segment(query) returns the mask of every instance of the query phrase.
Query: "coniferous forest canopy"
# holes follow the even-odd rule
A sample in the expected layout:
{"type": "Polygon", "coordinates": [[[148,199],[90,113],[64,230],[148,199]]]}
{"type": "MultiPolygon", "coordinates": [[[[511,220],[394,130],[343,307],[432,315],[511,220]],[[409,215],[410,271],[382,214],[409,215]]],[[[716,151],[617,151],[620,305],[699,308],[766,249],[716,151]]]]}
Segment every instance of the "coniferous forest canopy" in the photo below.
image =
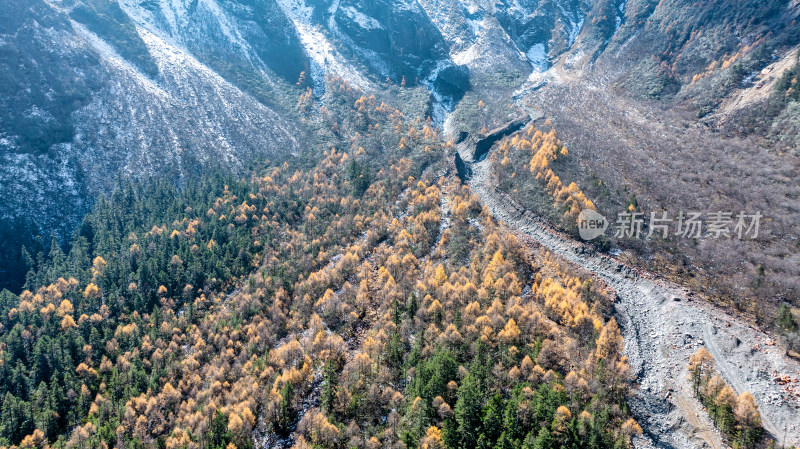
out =
{"type": "Polygon", "coordinates": [[[178,188],[164,182],[121,181],[112,194],[100,199],[76,232],[66,253],[57,245],[37,259],[21,295],[2,292],[1,437],[4,445],[86,447],[251,447],[257,442],[315,447],[626,447],[641,428],[629,415],[625,399],[633,378],[622,352],[620,331],[609,315],[610,298],[588,278],[570,270],[545,254],[529,255],[523,243],[497,225],[474,195],[451,175],[442,156],[448,145],[429,122],[408,116],[373,97],[366,97],[340,80],[330,80],[328,107],[336,111],[319,117],[332,134],[356,135],[344,148],[326,150],[318,162],[296,161],[258,166],[245,180],[217,174],[178,188]]]}

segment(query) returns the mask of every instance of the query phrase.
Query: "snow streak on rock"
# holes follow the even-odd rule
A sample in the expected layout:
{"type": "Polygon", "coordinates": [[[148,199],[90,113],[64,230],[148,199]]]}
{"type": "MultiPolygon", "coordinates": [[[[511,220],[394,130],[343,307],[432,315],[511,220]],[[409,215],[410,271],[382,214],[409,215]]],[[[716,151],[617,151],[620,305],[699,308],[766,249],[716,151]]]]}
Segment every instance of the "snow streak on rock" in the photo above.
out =
{"type": "MultiPolygon", "coordinates": [[[[311,74],[317,76],[327,74],[337,75],[347,80],[355,86],[365,90],[370,89],[370,82],[357,70],[342,57],[325,35],[311,20],[313,8],[307,5],[304,0],[277,0],[284,12],[294,24],[305,50],[322,71],[311,74]]],[[[322,79],[316,79],[315,82],[319,83],[322,79]]]]}

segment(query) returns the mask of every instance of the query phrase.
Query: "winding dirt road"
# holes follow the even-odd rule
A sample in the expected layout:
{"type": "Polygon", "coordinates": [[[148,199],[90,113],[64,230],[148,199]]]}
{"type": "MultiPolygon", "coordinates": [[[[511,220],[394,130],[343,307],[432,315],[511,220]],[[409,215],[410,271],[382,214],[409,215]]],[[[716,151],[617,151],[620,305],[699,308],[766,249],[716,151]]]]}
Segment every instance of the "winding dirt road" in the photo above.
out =
{"type": "Polygon", "coordinates": [[[696,448],[722,448],[726,446],[704,408],[694,396],[688,378],[687,364],[690,356],[702,346],[706,347],[715,359],[717,370],[738,394],[748,390],[753,394],[762,416],[764,427],[782,445],[800,445],[800,403],[785,394],[774,378],[778,375],[800,377],[800,363],[787,357],[779,348],[773,346],[769,337],[747,323],[703,302],[691,300],[685,289],[629,267],[547,227],[533,214],[493,188],[488,175],[491,157],[481,162],[472,164],[472,176],[469,183],[498,220],[601,279],[616,291],[615,316],[623,332],[626,353],[639,383],[638,391],[632,393],[630,401],[632,412],[644,430],[644,435],[635,442],[637,447],[696,448]]]}

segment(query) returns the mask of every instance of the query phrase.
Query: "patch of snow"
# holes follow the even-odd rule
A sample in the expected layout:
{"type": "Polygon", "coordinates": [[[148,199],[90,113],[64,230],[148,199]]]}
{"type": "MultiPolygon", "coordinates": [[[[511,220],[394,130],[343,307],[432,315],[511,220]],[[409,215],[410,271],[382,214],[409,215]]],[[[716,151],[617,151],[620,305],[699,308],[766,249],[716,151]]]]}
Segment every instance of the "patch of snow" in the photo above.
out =
{"type": "Polygon", "coordinates": [[[158,34],[171,45],[189,48],[196,46],[198,41],[203,46],[222,46],[240,54],[245,58],[252,61],[254,52],[249,44],[241,34],[235,18],[225,11],[217,0],[198,0],[197,6],[193,14],[189,15],[187,0],[160,0],[158,8],[153,11],[142,6],[140,0],[119,0],[120,6],[138,27],[146,29],[158,34]]]}
{"type": "Polygon", "coordinates": [[[470,15],[473,15],[477,13],[481,10],[479,4],[474,2],[470,2],[464,5],[467,11],[470,15]]]}
{"type": "Polygon", "coordinates": [[[164,98],[168,98],[169,94],[143,73],[135,66],[119,55],[113,47],[80,23],[70,20],[72,25],[78,32],[104,60],[108,64],[128,73],[134,78],[136,82],[145,87],[149,93],[157,97],[164,98]]]}
{"type": "MultiPolygon", "coordinates": [[[[335,18],[340,4],[340,0],[334,0],[328,10],[330,15],[328,21],[328,31],[357,54],[357,59],[373,69],[378,73],[380,77],[388,77],[392,71],[388,65],[377,52],[360,46],[354,42],[348,34],[342,33],[335,18]]],[[[321,75],[320,80],[324,75],[324,69],[318,66],[316,69],[321,75]]]]}
{"type": "MultiPolygon", "coordinates": [[[[370,85],[369,81],[353,67],[343,63],[344,59],[327,38],[312,21],[313,8],[307,5],[304,0],[278,0],[278,4],[287,16],[293,23],[298,33],[301,42],[307,53],[318,66],[326,73],[340,76],[361,89],[368,89],[370,85]]],[[[323,82],[320,78],[314,82],[323,82]]]]}
{"type": "Polygon", "coordinates": [[[421,12],[422,8],[416,0],[396,0],[393,6],[397,10],[402,10],[411,11],[417,13],[421,12]]]}
{"type": "Polygon", "coordinates": [[[160,9],[170,29],[169,30],[172,36],[178,36],[178,14],[183,11],[183,6],[179,0],[161,0],[160,5],[160,9]]]}
{"type": "Polygon", "coordinates": [[[485,27],[484,22],[485,18],[477,19],[467,18],[466,21],[467,23],[471,28],[474,35],[478,35],[484,28],[485,27]]]}
{"type": "MultiPolygon", "coordinates": [[[[195,170],[198,163],[202,166],[219,165],[234,169],[241,166],[242,158],[280,148],[293,148],[297,143],[293,133],[276,113],[228,82],[168,38],[154,33],[145,28],[136,28],[160,71],[157,80],[150,79],[116,53],[110,45],[78,24],[72,24],[97,53],[114,80],[94,95],[90,103],[73,114],[75,124],[74,151],[84,155],[88,161],[102,161],[103,171],[111,173],[119,171],[139,177],[142,173],[168,172],[181,180],[187,170],[195,170]],[[123,149],[108,156],[109,149],[123,149]]],[[[102,189],[103,180],[90,181],[90,191],[102,189]]]]}
{"type": "Polygon", "coordinates": [[[31,105],[25,112],[25,116],[29,118],[35,118],[40,120],[45,123],[47,123],[55,120],[55,117],[47,111],[41,109],[35,105],[31,105]]]}
{"type": "Polygon", "coordinates": [[[451,55],[451,59],[457,64],[462,65],[467,65],[481,56],[480,53],[478,44],[473,44],[467,49],[457,53],[451,55]]]}
{"type": "Polygon", "coordinates": [[[119,0],[119,5],[123,10],[131,19],[138,26],[153,30],[161,30],[166,34],[175,39],[179,38],[179,22],[186,23],[185,13],[184,9],[180,3],[174,4],[177,0],[160,0],[158,7],[154,12],[143,7],[138,0],[119,0]]]}
{"type": "Polygon", "coordinates": [[[451,60],[437,60],[436,66],[425,79],[423,83],[432,95],[433,99],[431,114],[431,118],[435,124],[441,128],[446,120],[449,113],[453,111],[454,107],[452,100],[447,98],[437,91],[434,84],[441,71],[446,68],[452,66],[451,60]]]}
{"type": "Polygon", "coordinates": [[[573,22],[572,25],[573,26],[572,31],[570,34],[569,46],[572,46],[576,40],[583,27],[585,19],[586,18],[582,17],[577,22],[573,22]]]}
{"type": "Polygon", "coordinates": [[[620,28],[622,24],[624,19],[625,11],[627,0],[623,0],[620,4],[618,10],[619,8],[620,15],[616,16],[616,21],[615,30],[612,36],[617,33],[617,32],[620,28]]]}
{"type": "Polygon", "coordinates": [[[228,41],[244,50],[248,49],[249,46],[236,27],[232,25],[229,17],[220,7],[215,0],[200,0],[202,5],[206,7],[210,14],[217,20],[220,30],[228,40],[228,41]]]}
{"type": "Polygon", "coordinates": [[[383,29],[383,27],[379,21],[373,18],[362,13],[351,6],[348,6],[341,9],[347,17],[356,22],[363,29],[368,30],[379,29],[383,29]]]}
{"type": "Polygon", "coordinates": [[[525,55],[535,70],[542,72],[546,71],[549,67],[549,62],[547,54],[544,43],[539,43],[532,46],[525,55]]]}
{"type": "Polygon", "coordinates": [[[556,2],[564,18],[568,21],[569,25],[568,30],[568,37],[567,46],[570,47],[573,45],[582,29],[584,23],[585,17],[581,16],[577,13],[572,13],[566,10],[560,2],[556,2]]]}
{"type": "MultiPolygon", "coordinates": [[[[474,42],[463,50],[451,53],[451,58],[456,64],[463,65],[467,65],[480,57],[481,53],[480,47],[477,42],[474,42]]],[[[471,35],[477,37],[481,35],[486,30],[485,17],[481,15],[480,18],[466,17],[464,18],[466,23],[471,29],[471,35]]],[[[473,16],[475,13],[471,13],[473,16]]]]}
{"type": "Polygon", "coordinates": [[[340,4],[340,0],[335,0],[333,1],[332,1],[331,5],[328,9],[328,11],[331,16],[335,15],[335,14],[338,9],[340,4]]]}
{"type": "Polygon", "coordinates": [[[528,14],[529,12],[527,8],[522,6],[519,2],[519,0],[513,0],[513,2],[511,6],[508,10],[509,13],[517,13],[524,16],[528,14]]]}

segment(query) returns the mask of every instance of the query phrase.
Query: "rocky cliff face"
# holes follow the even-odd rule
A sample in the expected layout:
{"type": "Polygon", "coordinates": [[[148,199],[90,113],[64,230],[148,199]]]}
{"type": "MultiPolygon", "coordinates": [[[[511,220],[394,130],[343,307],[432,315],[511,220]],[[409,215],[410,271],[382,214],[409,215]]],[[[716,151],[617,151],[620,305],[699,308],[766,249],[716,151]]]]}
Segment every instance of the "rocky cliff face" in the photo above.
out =
{"type": "Polygon", "coordinates": [[[367,57],[363,60],[377,73],[387,76],[395,82],[399,82],[405,77],[409,83],[418,82],[420,78],[429,74],[437,61],[448,57],[448,45],[439,31],[430,20],[417,2],[394,2],[386,0],[342,0],[336,5],[331,5],[329,23],[356,52],[361,51],[367,57]]]}

